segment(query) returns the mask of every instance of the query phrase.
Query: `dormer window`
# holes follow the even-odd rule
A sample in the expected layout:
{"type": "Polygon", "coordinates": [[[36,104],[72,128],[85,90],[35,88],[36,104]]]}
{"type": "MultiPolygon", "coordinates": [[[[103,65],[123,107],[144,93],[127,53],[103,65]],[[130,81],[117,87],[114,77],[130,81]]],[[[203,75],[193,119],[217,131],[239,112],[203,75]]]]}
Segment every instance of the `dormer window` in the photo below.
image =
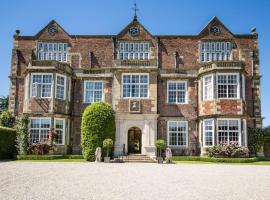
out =
{"type": "Polygon", "coordinates": [[[54,60],[62,62],[67,62],[68,50],[67,51],[68,44],[66,43],[62,43],[44,42],[38,42],[38,46],[37,55],[38,60],[54,60]]]}
{"type": "Polygon", "coordinates": [[[119,42],[119,59],[122,60],[148,60],[149,58],[150,47],[150,43],[148,42],[119,42]]]}
{"type": "Polygon", "coordinates": [[[226,61],[232,60],[232,46],[231,42],[227,42],[223,41],[221,42],[213,41],[210,41],[206,42],[201,42],[200,45],[200,61],[203,62],[222,61],[226,61]]]}

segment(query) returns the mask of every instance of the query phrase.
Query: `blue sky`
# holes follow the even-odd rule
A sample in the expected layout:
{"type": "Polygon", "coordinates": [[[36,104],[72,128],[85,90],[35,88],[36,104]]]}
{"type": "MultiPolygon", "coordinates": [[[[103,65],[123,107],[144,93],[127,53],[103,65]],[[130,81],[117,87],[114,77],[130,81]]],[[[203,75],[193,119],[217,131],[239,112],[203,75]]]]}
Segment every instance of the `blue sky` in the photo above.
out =
{"type": "MultiPolygon", "coordinates": [[[[138,16],[141,23],[153,34],[198,34],[214,15],[218,16],[225,25],[234,33],[250,33],[250,29],[256,25],[259,35],[260,57],[260,61],[262,80],[261,84],[262,96],[262,114],[265,118],[264,122],[264,126],[270,125],[270,92],[268,92],[270,85],[270,60],[269,56],[270,50],[270,0],[264,0],[257,1],[251,0],[228,0],[224,1],[210,0],[205,0],[201,1],[197,0],[136,0],[139,9],[138,16]]],[[[44,27],[50,20],[55,19],[69,34],[116,34],[129,23],[133,16],[132,8],[134,0],[78,0],[74,1],[62,0],[48,0],[44,1],[30,0],[24,1],[16,0],[2,0],[0,7],[0,66],[1,70],[0,77],[0,95],[8,95],[11,54],[13,35],[16,29],[20,29],[22,35],[34,35],[44,27]]]]}

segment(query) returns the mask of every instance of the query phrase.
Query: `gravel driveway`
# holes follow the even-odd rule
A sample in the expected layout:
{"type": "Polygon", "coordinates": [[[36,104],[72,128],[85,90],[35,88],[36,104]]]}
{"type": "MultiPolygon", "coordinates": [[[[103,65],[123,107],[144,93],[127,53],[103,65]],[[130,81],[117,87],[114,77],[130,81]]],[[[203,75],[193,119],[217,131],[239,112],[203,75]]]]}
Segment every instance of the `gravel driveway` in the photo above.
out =
{"type": "Polygon", "coordinates": [[[78,163],[44,162],[0,162],[0,200],[10,199],[19,200],[23,199],[28,200],[33,199],[37,200],[42,199],[55,199],[59,200],[66,199],[85,199],[89,200],[94,199],[100,200],[107,199],[113,200],[118,199],[128,200],[135,199],[146,199],[153,200],[160,199],[164,200],[167,199],[171,200],[176,199],[182,200],[187,199],[191,200],[200,199],[214,200],[223,199],[238,200],[242,199],[249,200],[247,199],[255,200],[270,199],[270,166],[228,165],[202,164],[204,165],[184,164],[161,165],[155,164],[141,164],[137,163],[131,164],[78,163]]]}

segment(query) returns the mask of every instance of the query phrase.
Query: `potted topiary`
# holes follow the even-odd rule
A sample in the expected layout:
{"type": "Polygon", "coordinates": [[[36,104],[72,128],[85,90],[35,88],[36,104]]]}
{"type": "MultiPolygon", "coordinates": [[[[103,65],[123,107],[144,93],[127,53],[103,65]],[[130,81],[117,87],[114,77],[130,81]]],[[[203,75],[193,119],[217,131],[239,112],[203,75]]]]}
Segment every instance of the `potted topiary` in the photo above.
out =
{"type": "Polygon", "coordinates": [[[162,139],[158,139],[155,144],[157,149],[157,160],[159,164],[163,163],[163,158],[161,154],[162,149],[166,148],[165,147],[165,141],[162,139]]]}
{"type": "Polygon", "coordinates": [[[104,140],[103,143],[103,148],[107,149],[106,150],[106,157],[104,157],[104,161],[105,163],[109,163],[110,162],[110,158],[109,153],[110,150],[113,146],[113,140],[109,138],[108,138],[104,140]]]}

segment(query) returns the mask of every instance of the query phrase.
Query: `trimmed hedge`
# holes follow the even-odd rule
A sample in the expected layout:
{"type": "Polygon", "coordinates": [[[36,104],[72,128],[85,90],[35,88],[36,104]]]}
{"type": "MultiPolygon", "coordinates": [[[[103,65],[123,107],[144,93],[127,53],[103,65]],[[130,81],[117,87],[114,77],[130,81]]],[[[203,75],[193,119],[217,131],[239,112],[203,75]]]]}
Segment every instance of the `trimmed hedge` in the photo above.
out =
{"type": "MultiPolygon", "coordinates": [[[[97,102],[90,105],[85,109],[82,117],[81,132],[82,136],[81,137],[82,150],[85,160],[91,161],[95,161],[95,151],[97,147],[102,147],[102,143],[104,139],[111,138],[114,142],[115,136],[115,119],[114,112],[110,104],[102,102],[97,102]]],[[[103,156],[105,152],[103,149],[103,156]]]]}
{"type": "Polygon", "coordinates": [[[16,130],[11,128],[1,127],[0,125],[0,159],[4,159],[13,158],[15,153],[16,153],[16,141],[15,143],[16,137],[16,130]]]}
{"type": "Polygon", "coordinates": [[[83,156],[81,155],[17,155],[17,159],[20,160],[47,160],[64,159],[83,159],[83,156]]]}
{"type": "Polygon", "coordinates": [[[171,159],[174,161],[195,161],[210,162],[227,163],[248,163],[260,161],[262,160],[259,158],[220,158],[208,157],[190,156],[175,156],[171,159]]]}

